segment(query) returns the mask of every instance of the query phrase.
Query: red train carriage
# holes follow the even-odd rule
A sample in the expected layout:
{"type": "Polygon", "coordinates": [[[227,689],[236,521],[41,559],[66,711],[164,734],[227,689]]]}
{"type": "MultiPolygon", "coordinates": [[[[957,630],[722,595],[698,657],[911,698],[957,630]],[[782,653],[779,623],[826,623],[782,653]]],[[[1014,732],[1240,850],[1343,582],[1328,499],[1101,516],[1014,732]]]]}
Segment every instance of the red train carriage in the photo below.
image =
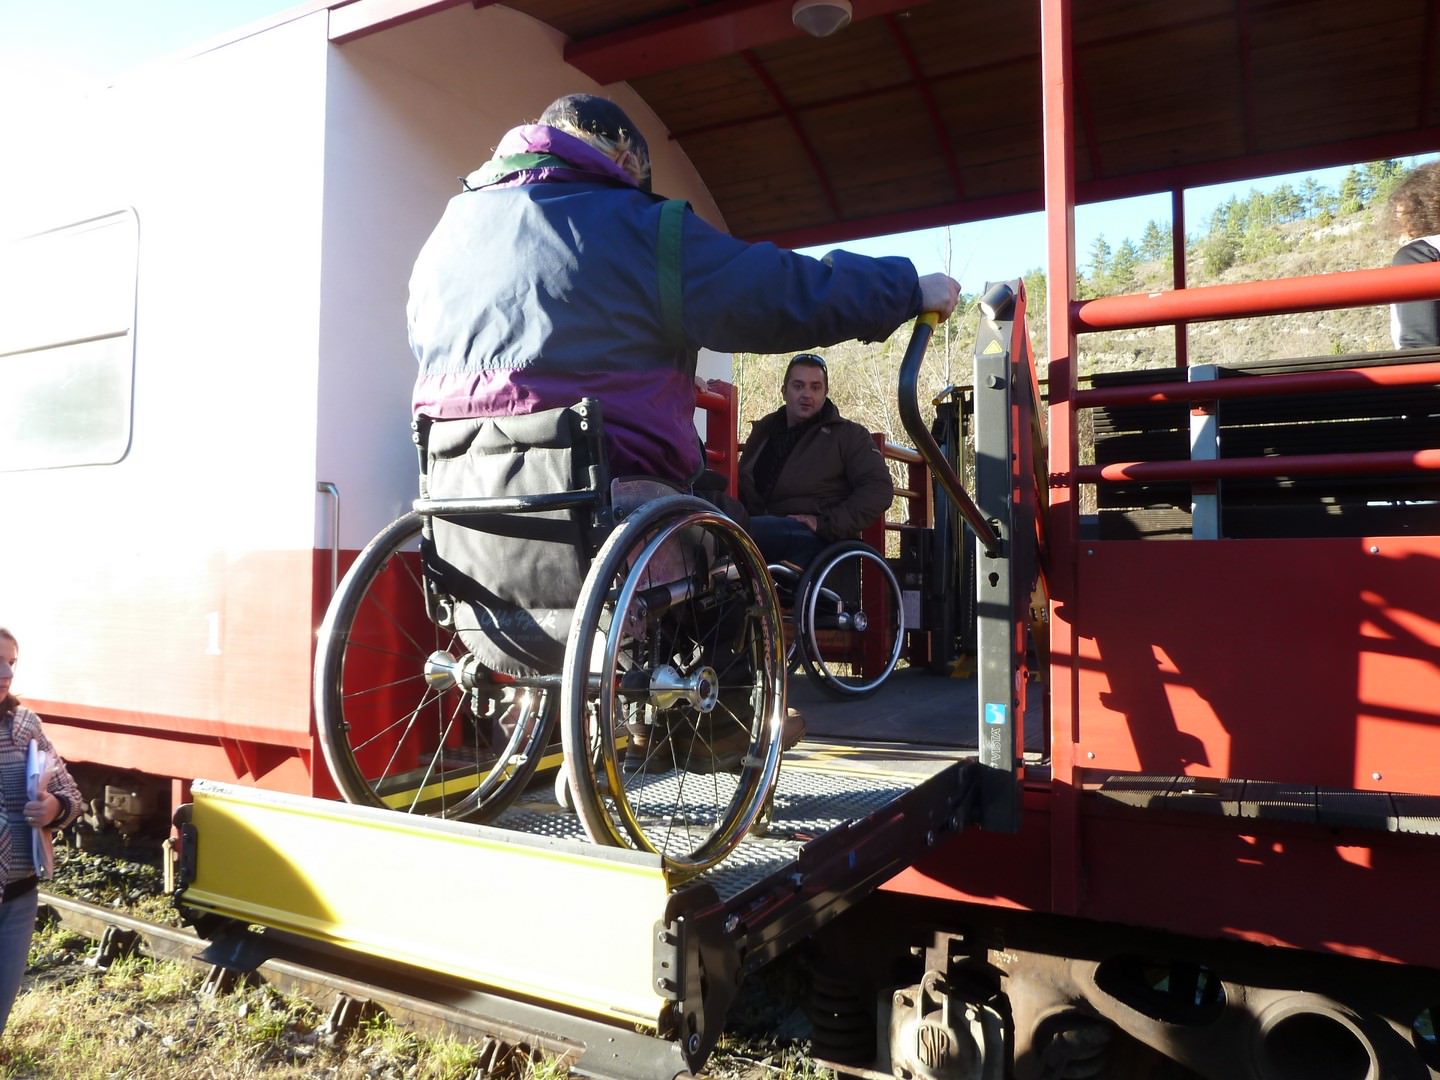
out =
{"type": "MultiPolygon", "coordinates": [[[[8,442],[0,491],[37,526],[7,534],[6,612],[35,662],[23,688],[79,763],[148,773],[181,788],[193,776],[326,795],[309,700],[314,635],[340,569],[414,494],[402,404],[413,372],[401,330],[405,271],[446,196],[506,125],[564,91],[604,90],[653,126],[659,186],[744,237],[813,244],[1044,209],[1049,289],[1038,311],[1014,280],[986,292],[974,375],[976,483],[970,492],[931,455],[939,487],[975,535],[977,678],[970,701],[910,708],[927,725],[924,781],[814,833],[757,880],[646,878],[645,900],[607,906],[604,932],[567,907],[550,921],[605,944],[607,972],[634,980],[622,995],[601,976],[494,941],[462,975],[546,1013],[506,1012],[520,1028],[568,1024],[591,1049],[638,1023],[663,1049],[581,1059],[590,1072],[666,1074],[702,1066],[741,975],[812,938],[817,1048],[848,1071],[964,1078],[1110,1075],[1383,1078],[1440,1074],[1433,1029],[1440,960],[1426,917],[1438,786],[1430,763],[1440,715],[1435,354],[1252,358],[1223,367],[1187,363],[1188,327],[1209,320],[1440,297],[1434,266],[1186,289],[1184,187],[1433,151],[1440,145],[1440,15],[1428,0],[1215,0],[1183,6],[1125,0],[1034,0],[984,8],[935,0],[832,2],[841,30],[812,38],[791,3],[345,2],[310,4],[164,73],[139,76],[84,107],[42,169],[6,178],[5,206],[29,209],[30,271],[6,280],[32,318],[8,324],[0,354],[26,417],[83,403],[100,437],[76,444],[8,442]],[[1172,192],[1175,290],[1081,301],[1076,294],[1073,216],[1077,202],[1172,192]],[[1081,375],[1081,341],[1092,331],[1175,324],[1175,368],[1104,380],[1081,375]],[[1027,330],[1043,317],[1049,354],[1035,364],[1027,330]],[[98,192],[82,164],[113,164],[98,192]],[[163,153],[185,130],[186,156],[163,153]]],[[[208,878],[219,849],[237,861],[274,859],[285,829],[265,833],[195,800],[200,856],[186,899],[201,911],[252,922],[256,913],[208,878]]],[[[364,944],[363,918],[287,872],[288,898],[335,943],[364,944]]],[[[584,847],[511,840],[534,866],[562,851],[578,895],[592,895],[614,867],[584,847]]],[[[854,725],[857,770],[909,752],[875,745],[883,692],[854,725]]],[[[498,904],[500,882],[532,880],[476,871],[465,884],[498,904]]],[[[836,751],[823,740],[781,771],[799,776],[836,751]]],[[[907,439],[924,452],[927,419],[915,408],[907,439]]],[[[414,824],[410,844],[461,835],[414,824]]],[[[336,847],[329,833],[288,868],[336,847]]],[[[334,812],[334,830],[374,825],[334,812]]],[[[655,870],[626,851],[627,873],[655,870]]]]}

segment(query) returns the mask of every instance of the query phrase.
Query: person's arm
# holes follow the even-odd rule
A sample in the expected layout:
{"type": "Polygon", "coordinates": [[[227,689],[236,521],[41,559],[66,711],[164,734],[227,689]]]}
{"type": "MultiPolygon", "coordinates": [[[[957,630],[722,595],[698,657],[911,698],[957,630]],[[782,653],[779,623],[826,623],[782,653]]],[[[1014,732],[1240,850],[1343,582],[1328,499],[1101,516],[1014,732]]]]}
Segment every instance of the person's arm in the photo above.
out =
{"type": "Polygon", "coordinates": [[[833,344],[848,339],[883,340],[907,319],[921,313],[927,295],[910,260],[898,257],[872,258],[838,250],[818,260],[766,242],[749,244],[717,231],[693,213],[685,214],[683,240],[683,320],[687,338],[697,346],[732,352],[786,352],[833,344]]]}
{"type": "Polygon", "coordinates": [[[844,429],[844,461],[849,493],[842,502],[821,509],[816,533],[823,539],[832,541],[856,536],[887,511],[894,497],[894,489],[888,466],[868,431],[859,425],[849,424],[844,429]]]}
{"type": "MultiPolygon", "coordinates": [[[[52,796],[56,804],[42,823],[43,827],[56,830],[66,827],[79,817],[83,808],[82,796],[65,763],[43,732],[39,730],[36,737],[39,747],[45,752],[48,772],[48,782],[45,794],[52,796]]],[[[42,797],[42,801],[49,802],[42,797]]]]}

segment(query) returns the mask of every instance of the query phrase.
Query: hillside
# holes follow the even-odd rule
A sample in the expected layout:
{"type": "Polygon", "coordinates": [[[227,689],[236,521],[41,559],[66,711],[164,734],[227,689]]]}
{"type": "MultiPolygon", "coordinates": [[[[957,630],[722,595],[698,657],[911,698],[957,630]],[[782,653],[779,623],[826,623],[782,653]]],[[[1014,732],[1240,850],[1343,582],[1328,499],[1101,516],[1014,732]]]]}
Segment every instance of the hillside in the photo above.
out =
{"type": "MultiPolygon", "coordinates": [[[[1312,356],[1381,350],[1390,347],[1388,312],[1382,307],[1369,307],[1260,318],[1191,324],[1188,335],[1189,363],[1230,363],[1285,356],[1312,356]]],[[[1192,244],[1187,262],[1187,279],[1190,287],[1267,280],[1388,265],[1394,248],[1375,221],[1378,209],[1371,207],[1323,223],[1308,219],[1279,225],[1270,234],[1274,250],[1253,260],[1240,261],[1218,273],[1207,270],[1203,257],[1192,244]]],[[[1174,333],[1169,327],[1151,330],[1082,336],[1080,343],[1081,375],[1096,371],[1168,365],[1175,362],[1174,333]]],[[[1171,288],[1168,264],[1142,263],[1137,287],[1126,291],[1141,292],[1171,288]]]]}
{"type": "MultiPolygon", "coordinates": [[[[1378,225],[1383,191],[1370,190],[1367,199],[1345,202],[1323,193],[1314,197],[1315,214],[1282,221],[1244,221],[1245,203],[1219,209],[1207,232],[1187,241],[1187,281],[1190,287],[1281,278],[1388,265],[1395,245],[1378,225]]],[[[1374,351],[1390,348],[1388,312],[1380,306],[1273,317],[1195,323],[1188,328],[1189,363],[1234,363],[1250,360],[1374,351]]],[[[822,350],[829,363],[833,397],[842,412],[905,444],[895,402],[898,366],[911,330],[906,326],[887,342],[865,345],[853,341],[822,350]]],[[[1113,253],[1103,241],[1079,276],[1082,297],[1169,290],[1172,280],[1168,258],[1140,259],[1135,243],[1125,237],[1113,253]]],[[[1175,332],[1169,327],[1081,336],[1078,354],[1079,374],[1174,365],[1175,332]]],[[[936,335],[921,378],[922,405],[948,384],[970,384],[977,297],[965,297],[966,304],[936,335]]],[[[750,420],[780,405],[779,386],[789,354],[773,356],[742,354],[735,357],[735,377],[740,390],[741,438],[750,420]]],[[[1026,278],[1031,339],[1042,379],[1048,357],[1043,312],[1045,277],[1039,270],[1015,267],[1026,278]]],[[[1168,227],[1162,236],[1150,236],[1155,223],[1137,223],[1136,232],[1145,231],[1147,250],[1169,250],[1168,227]]],[[[1272,197],[1252,194],[1249,206],[1268,202],[1272,197]]]]}

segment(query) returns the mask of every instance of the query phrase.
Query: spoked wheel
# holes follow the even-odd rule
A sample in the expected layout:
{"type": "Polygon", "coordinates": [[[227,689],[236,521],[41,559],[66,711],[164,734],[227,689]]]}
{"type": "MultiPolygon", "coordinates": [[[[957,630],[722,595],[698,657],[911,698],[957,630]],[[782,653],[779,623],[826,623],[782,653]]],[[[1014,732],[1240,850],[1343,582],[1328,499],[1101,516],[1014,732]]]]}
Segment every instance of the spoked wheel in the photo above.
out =
{"type": "Polygon", "coordinates": [[[880,554],[861,541],[841,541],[825,549],[811,564],[798,587],[798,613],[796,617],[802,664],[820,690],[836,698],[863,698],[876,692],[897,665],[903,643],[903,608],[898,582],[889,566],[880,554]]]}
{"type": "Polygon", "coordinates": [[[320,741],[330,772],[346,801],[424,815],[486,821],[505,809],[520,794],[538,766],[554,725],[556,690],[499,684],[468,654],[456,635],[437,626],[426,615],[420,544],[422,516],[413,511],[391,523],[368,544],[342,580],[318,633],[314,694],[320,741]]]}
{"type": "Polygon", "coordinates": [[[672,876],[683,879],[716,864],[737,845],[758,819],[778,774],[784,704],[783,649],[778,604],[762,558],[745,531],[707,502],[685,495],[652,501],[614,530],[599,552],[582,589],[567,648],[562,685],[563,738],[570,789],[587,834],[594,842],[658,853],[672,876]]]}

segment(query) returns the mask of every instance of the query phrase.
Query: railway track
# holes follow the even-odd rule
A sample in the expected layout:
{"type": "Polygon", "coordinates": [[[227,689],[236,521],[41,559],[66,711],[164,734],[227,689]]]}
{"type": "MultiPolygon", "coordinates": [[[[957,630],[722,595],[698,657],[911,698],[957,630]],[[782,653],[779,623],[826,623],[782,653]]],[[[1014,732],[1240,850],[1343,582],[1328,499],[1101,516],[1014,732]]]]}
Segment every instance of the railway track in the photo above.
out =
{"type": "MultiPolygon", "coordinates": [[[[449,1035],[481,1046],[482,1071],[501,1074],[494,1066],[516,1053],[567,1061],[575,1073],[614,1076],[637,1064],[654,1066],[671,1056],[667,1046],[654,1038],[596,1022],[584,1040],[547,1030],[538,1009],[421,972],[380,965],[363,958],[346,958],[342,967],[331,954],[310,963],[289,959],[213,955],[214,944],[194,931],[139,918],[107,906],[41,890],[40,902],[64,928],[96,942],[88,962],[101,969],[130,952],[191,966],[207,974],[203,992],[221,994],[249,977],[309,1002],[327,1016],[323,1037],[341,1038],[362,1019],[382,1013],[404,1027],[434,1035],[449,1035]],[[255,962],[250,976],[241,970],[255,962]]],[[[772,1040],[734,1045],[711,1060],[708,1076],[741,1077],[774,1071],[767,1063],[776,1053],[772,1040]]]]}
{"type": "Polygon", "coordinates": [[[381,1011],[403,1026],[433,1034],[446,1034],[481,1045],[481,1060],[498,1062],[514,1051],[567,1061],[577,1074],[612,1075],[628,1063],[657,1061],[669,1054],[658,1040],[595,1021],[582,1041],[547,1030],[538,1009],[414,970],[376,964],[364,958],[317,957],[314,962],[243,955],[215,956],[216,945],[194,932],[142,919],[106,907],[41,890],[41,902],[65,928],[98,942],[89,962],[101,968],[130,952],[195,966],[206,973],[205,992],[220,993],[248,977],[307,1000],[329,1016],[322,1034],[338,1039],[363,1018],[381,1011]]]}

